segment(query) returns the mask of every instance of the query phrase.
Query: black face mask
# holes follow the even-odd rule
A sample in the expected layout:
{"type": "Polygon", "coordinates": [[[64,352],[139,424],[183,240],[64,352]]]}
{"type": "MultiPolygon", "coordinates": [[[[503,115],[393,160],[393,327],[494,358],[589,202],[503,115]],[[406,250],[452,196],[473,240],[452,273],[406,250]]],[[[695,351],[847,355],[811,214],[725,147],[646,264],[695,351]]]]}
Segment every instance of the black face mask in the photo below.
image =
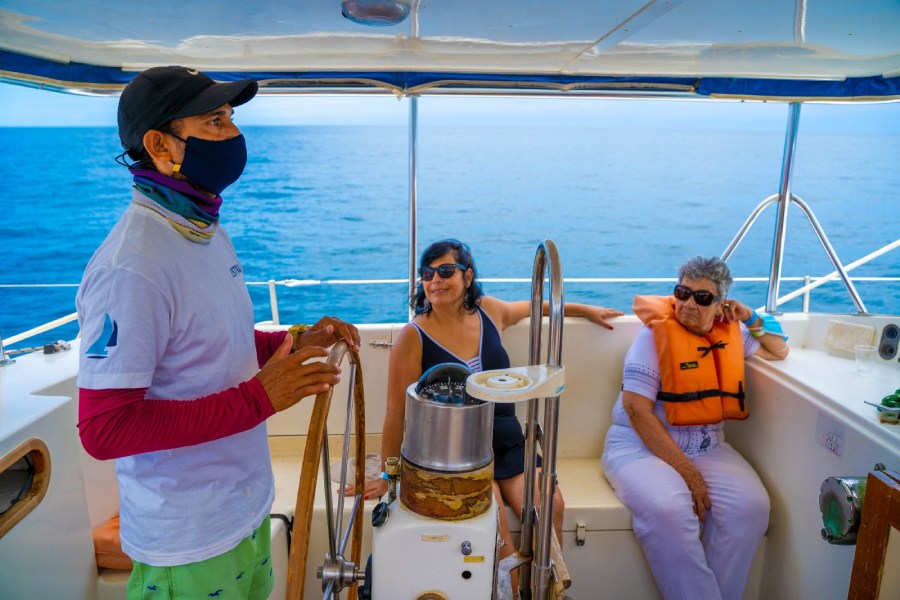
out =
{"type": "Polygon", "coordinates": [[[241,176],[247,161],[247,153],[245,139],[242,134],[226,140],[216,141],[190,137],[186,141],[173,134],[169,134],[185,143],[184,159],[181,165],[175,165],[175,170],[212,193],[218,195],[241,176]]]}

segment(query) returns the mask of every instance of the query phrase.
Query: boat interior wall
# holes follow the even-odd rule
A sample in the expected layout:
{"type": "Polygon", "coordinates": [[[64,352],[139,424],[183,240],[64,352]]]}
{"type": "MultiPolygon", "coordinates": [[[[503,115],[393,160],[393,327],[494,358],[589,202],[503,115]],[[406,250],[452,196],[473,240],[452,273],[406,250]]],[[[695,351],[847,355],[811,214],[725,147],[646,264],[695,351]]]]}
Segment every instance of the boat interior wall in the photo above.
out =
{"type": "Polygon", "coordinates": [[[817,503],[819,486],[828,476],[864,476],[879,462],[889,466],[900,464],[900,432],[897,425],[878,424],[874,408],[865,406],[861,401],[878,393],[885,385],[900,386],[900,369],[895,365],[885,365],[880,382],[856,374],[851,361],[840,357],[814,367],[808,361],[809,355],[823,350],[793,349],[784,366],[750,360],[747,371],[748,393],[752,395],[751,418],[739,424],[726,424],[726,437],[754,466],[769,491],[771,504],[764,575],[761,582],[761,598],[844,598],[849,585],[855,546],[835,546],[817,538],[823,522],[817,503]],[[874,427],[861,427],[853,417],[858,405],[866,422],[874,427]],[[795,372],[805,376],[802,380],[794,377],[795,372]]]}
{"type": "MultiPolygon", "coordinates": [[[[16,391],[8,374],[0,374],[0,457],[5,456],[21,444],[32,438],[40,440],[47,446],[52,463],[48,491],[39,504],[0,539],[0,595],[6,598],[94,598],[96,570],[91,537],[85,484],[80,474],[78,438],[71,434],[75,417],[74,404],[69,398],[44,396],[25,397],[16,391]],[[53,564],[53,573],[48,573],[47,564],[53,564]]],[[[13,365],[22,371],[30,369],[28,359],[13,365]]]]}

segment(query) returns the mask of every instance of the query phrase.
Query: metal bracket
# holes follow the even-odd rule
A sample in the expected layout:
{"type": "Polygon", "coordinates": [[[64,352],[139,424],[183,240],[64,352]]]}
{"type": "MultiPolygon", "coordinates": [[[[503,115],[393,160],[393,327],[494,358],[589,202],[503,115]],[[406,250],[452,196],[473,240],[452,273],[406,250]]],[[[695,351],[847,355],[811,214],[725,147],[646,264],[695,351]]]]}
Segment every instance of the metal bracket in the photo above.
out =
{"type": "Polygon", "coordinates": [[[393,346],[393,342],[389,340],[373,340],[369,342],[369,346],[375,348],[389,348],[393,346]]]}
{"type": "Polygon", "coordinates": [[[518,552],[500,560],[498,564],[496,586],[496,600],[513,600],[514,594],[511,578],[511,571],[530,561],[533,556],[526,556],[518,552]]]}
{"type": "Polygon", "coordinates": [[[578,522],[576,525],[575,536],[575,540],[576,546],[584,546],[586,541],[586,524],[582,522],[578,522]]]}

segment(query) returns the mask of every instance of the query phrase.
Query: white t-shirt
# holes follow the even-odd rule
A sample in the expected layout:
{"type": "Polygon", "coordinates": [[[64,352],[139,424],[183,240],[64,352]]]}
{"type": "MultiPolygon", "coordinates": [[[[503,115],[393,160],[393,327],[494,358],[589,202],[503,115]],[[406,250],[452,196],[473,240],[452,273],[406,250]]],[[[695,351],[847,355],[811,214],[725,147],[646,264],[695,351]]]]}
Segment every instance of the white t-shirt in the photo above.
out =
{"type": "MultiPolygon", "coordinates": [[[[665,414],[665,403],[656,399],[661,387],[661,381],[658,356],[651,328],[645,326],[639,332],[625,356],[623,375],[623,389],[654,400],[654,412],[683,452],[690,457],[713,449],[724,441],[723,422],[710,425],[676,426],[669,424],[665,414]]],[[[613,423],[607,435],[606,450],[609,451],[611,444],[621,443],[628,444],[634,443],[643,444],[638,435],[631,426],[630,420],[622,405],[622,393],[620,392],[613,409],[613,423]]],[[[741,327],[745,357],[753,355],[760,347],[760,343],[745,328],[741,327]]]]}
{"type": "MultiPolygon", "coordinates": [[[[240,264],[227,234],[220,228],[207,246],[190,241],[175,230],[166,219],[151,210],[132,204],[88,263],[76,300],[83,340],[77,386],[90,389],[148,387],[147,398],[188,401],[233,387],[258,373],[253,327],[254,315],[240,264]]],[[[229,551],[258,527],[270,510],[274,497],[274,482],[269,455],[266,427],[264,422],[253,429],[207,443],[170,450],[144,453],[116,460],[121,500],[121,537],[123,550],[134,559],[154,566],[172,566],[200,561],[229,551]]]]}

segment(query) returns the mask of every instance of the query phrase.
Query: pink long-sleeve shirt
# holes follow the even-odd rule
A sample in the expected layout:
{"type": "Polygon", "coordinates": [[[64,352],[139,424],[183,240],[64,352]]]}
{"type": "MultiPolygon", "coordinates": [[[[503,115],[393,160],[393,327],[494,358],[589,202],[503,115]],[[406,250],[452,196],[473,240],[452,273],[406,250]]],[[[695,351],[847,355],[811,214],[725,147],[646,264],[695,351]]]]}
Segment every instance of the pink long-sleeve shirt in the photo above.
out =
{"type": "MultiPolygon", "coordinates": [[[[79,388],[79,432],[82,443],[88,453],[97,459],[106,460],[143,453],[194,445],[222,438],[253,428],[275,412],[261,383],[254,377],[234,387],[196,399],[145,399],[147,388],[101,389],[79,388]]],[[[254,332],[258,364],[261,368],[271,357],[285,339],[287,332],[254,332]]]]}

